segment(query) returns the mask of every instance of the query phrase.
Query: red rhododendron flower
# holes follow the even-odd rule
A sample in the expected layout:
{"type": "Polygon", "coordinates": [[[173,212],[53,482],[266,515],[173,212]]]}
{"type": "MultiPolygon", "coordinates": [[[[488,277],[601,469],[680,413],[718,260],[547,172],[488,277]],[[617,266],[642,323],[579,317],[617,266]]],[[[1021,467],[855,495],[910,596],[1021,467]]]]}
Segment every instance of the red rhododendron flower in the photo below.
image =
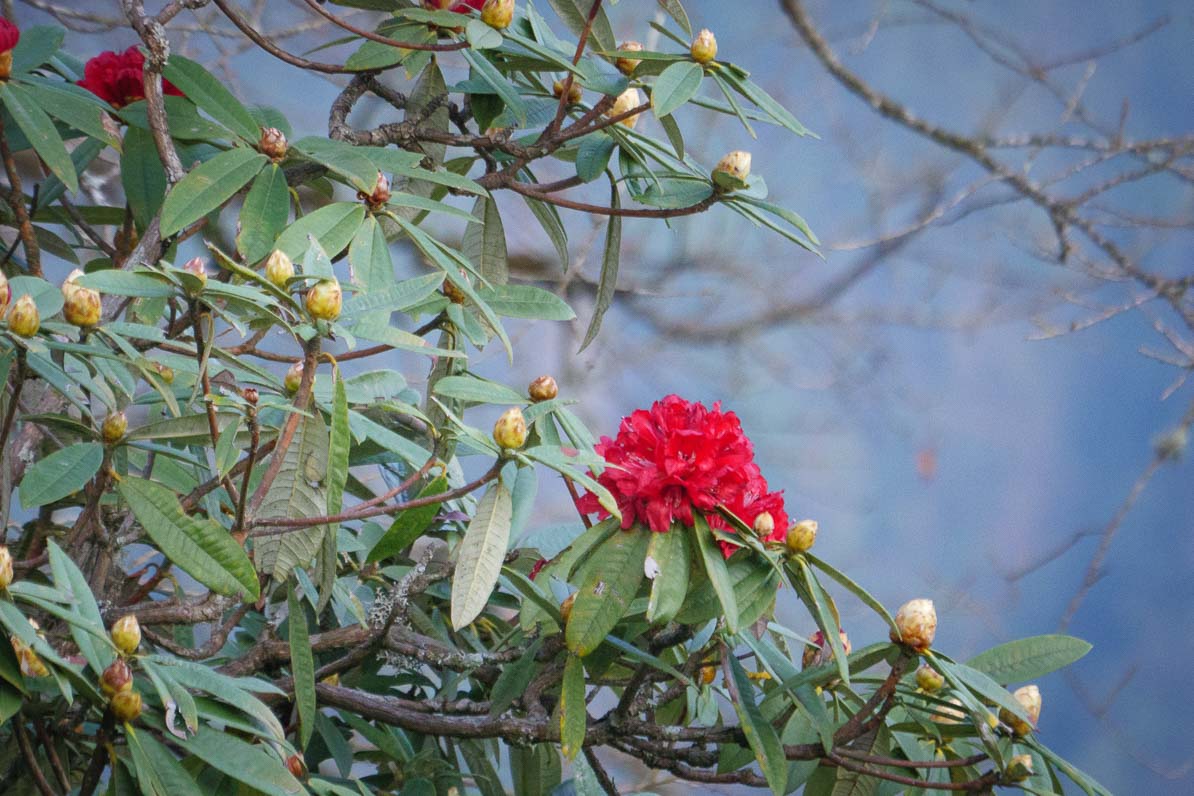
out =
{"type": "MultiPolygon", "coordinates": [[[[694,524],[693,509],[704,513],[711,527],[727,531],[733,530],[715,509],[722,505],[749,526],[764,510],[771,513],[776,528],[765,541],[783,542],[789,524],[781,492],[771,492],[754,459],[753,447],[734,412],[722,412],[718,402],[711,409],[671,394],[645,410],[637,410],[622,420],[616,440],[604,436],[595,449],[610,465],[597,480],[613,494],[621,511],[624,530],[639,521],[655,532],[666,532],[674,521],[690,527],[694,524]]],[[[588,493],[577,503],[581,511],[606,515],[595,495],[588,493]]],[[[727,557],[736,548],[723,544],[727,557]]]]}
{"type": "Polygon", "coordinates": [[[20,38],[20,32],[16,25],[6,19],[0,17],[0,53],[8,52],[14,49],[18,43],[20,38]]]}
{"type": "MultiPolygon", "coordinates": [[[[144,98],[143,74],[144,56],[135,45],[121,53],[105,51],[87,61],[84,68],[84,79],[77,84],[90,91],[117,109],[144,98]]],[[[168,81],[163,79],[163,92],[168,95],[183,96],[182,92],[168,81]]]]}

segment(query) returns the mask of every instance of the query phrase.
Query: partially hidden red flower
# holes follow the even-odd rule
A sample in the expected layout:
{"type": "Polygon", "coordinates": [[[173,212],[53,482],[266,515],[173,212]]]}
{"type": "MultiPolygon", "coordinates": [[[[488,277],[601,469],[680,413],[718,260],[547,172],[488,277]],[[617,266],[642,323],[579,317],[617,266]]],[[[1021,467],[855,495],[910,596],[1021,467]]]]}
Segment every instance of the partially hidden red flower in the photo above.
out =
{"type": "MultiPolygon", "coordinates": [[[[718,402],[711,408],[670,395],[654,403],[649,410],[637,410],[622,420],[616,439],[604,437],[595,449],[609,464],[597,480],[615,496],[625,529],[640,521],[656,532],[667,532],[674,521],[691,528],[694,523],[694,509],[704,514],[711,527],[730,532],[734,531],[716,511],[720,505],[751,527],[760,512],[771,512],[775,529],[764,541],[783,542],[789,524],[781,491],[771,492],[754,459],[753,447],[734,412],[722,412],[718,402]]],[[[607,516],[594,494],[588,492],[577,502],[580,511],[607,516]]],[[[722,548],[727,557],[737,548],[723,543],[722,548]]]]}
{"type": "MultiPolygon", "coordinates": [[[[144,56],[135,45],[122,52],[105,51],[87,61],[84,68],[84,79],[78,82],[79,86],[90,91],[117,109],[145,98],[143,80],[144,56]]],[[[183,96],[182,92],[168,81],[163,79],[163,94],[175,96],[183,96]]]]}
{"type": "Polygon", "coordinates": [[[20,31],[16,25],[4,18],[0,17],[0,53],[8,52],[14,49],[18,43],[20,38],[20,31]]]}

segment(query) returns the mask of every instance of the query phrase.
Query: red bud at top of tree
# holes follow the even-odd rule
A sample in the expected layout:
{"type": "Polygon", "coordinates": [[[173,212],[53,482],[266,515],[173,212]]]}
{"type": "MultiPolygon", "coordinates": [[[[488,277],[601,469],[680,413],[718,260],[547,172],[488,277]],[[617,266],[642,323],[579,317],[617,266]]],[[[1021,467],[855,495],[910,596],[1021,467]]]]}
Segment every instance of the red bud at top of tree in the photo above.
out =
{"type": "Polygon", "coordinates": [[[512,23],[515,5],[515,0],[486,0],[481,10],[481,20],[487,25],[500,30],[506,28],[512,23]]]}
{"type": "Polygon", "coordinates": [[[196,256],[187,261],[183,266],[183,270],[199,279],[201,287],[206,285],[208,276],[205,262],[203,258],[196,256]]]}
{"type": "Polygon", "coordinates": [[[292,394],[297,392],[301,383],[304,369],[304,365],[302,361],[293,363],[287,371],[284,377],[283,384],[287,392],[292,394]]]}
{"type": "MultiPolygon", "coordinates": [[[[607,113],[611,117],[619,116],[630,111],[643,104],[642,96],[638,89],[633,87],[627,89],[619,95],[607,113]]],[[[633,129],[638,119],[638,114],[620,120],[620,123],[633,129]]]]}
{"type": "Polygon", "coordinates": [[[913,599],[901,606],[895,618],[898,634],[894,631],[890,634],[892,641],[902,643],[916,651],[923,652],[932,646],[937,626],[937,617],[932,599],[913,599]]]}
{"type": "Polygon", "coordinates": [[[268,257],[265,268],[265,274],[268,280],[277,287],[285,289],[289,279],[295,275],[294,265],[290,257],[284,252],[280,250],[274,250],[268,257]]]}
{"type": "Polygon", "coordinates": [[[558,396],[558,386],[554,378],[549,375],[543,375],[531,382],[528,388],[528,394],[532,401],[538,402],[552,400],[558,396]]]}
{"type": "Polygon", "coordinates": [[[495,423],[493,431],[493,438],[501,448],[508,450],[522,448],[527,438],[527,426],[520,407],[512,407],[504,412],[495,423]]]}
{"type": "Polygon", "coordinates": [[[0,545],[0,589],[6,589],[12,582],[14,577],[13,560],[11,553],[8,547],[4,545],[0,545]]]}
{"type": "MultiPolygon", "coordinates": [[[[619,56],[615,61],[616,69],[629,76],[638,66],[642,60],[626,56],[619,56]]],[[[641,52],[644,48],[642,44],[633,40],[628,40],[620,44],[618,50],[625,52],[641,52]]]]}
{"type": "Polygon", "coordinates": [[[319,320],[334,321],[340,316],[342,307],[342,291],[338,280],[333,278],[320,281],[311,287],[307,292],[305,300],[306,307],[311,316],[319,320]]]}
{"type": "MultiPolygon", "coordinates": [[[[118,109],[144,98],[143,70],[145,58],[137,46],[131,46],[125,52],[105,51],[87,61],[84,67],[84,79],[77,84],[96,95],[118,109]]],[[[182,92],[167,80],[162,79],[163,94],[182,97],[182,92]]]]}
{"type": "Polygon", "coordinates": [[[101,431],[102,438],[105,443],[112,444],[120,441],[124,436],[128,427],[128,423],[127,418],[124,412],[115,412],[107,416],[102,424],[101,431]]]}
{"type": "Polygon", "coordinates": [[[40,315],[36,304],[30,295],[24,294],[13,305],[9,317],[9,328],[11,332],[25,338],[36,335],[40,327],[40,315]]]}
{"type": "Polygon", "coordinates": [[[116,719],[122,722],[131,722],[138,718],[142,711],[142,699],[140,693],[131,689],[114,693],[110,700],[110,707],[116,719]]]}
{"type": "Polygon", "coordinates": [[[709,29],[702,29],[695,38],[692,43],[690,49],[690,53],[693,59],[697,62],[703,64],[713,61],[716,57],[718,48],[715,36],[709,29]]]}
{"type": "Polygon", "coordinates": [[[276,128],[270,127],[262,127],[258,147],[261,152],[276,162],[284,159],[288,151],[288,142],[283,132],[276,128]]]}
{"type": "Polygon", "coordinates": [[[122,617],[115,622],[111,628],[110,635],[114,644],[120,652],[126,655],[132,655],[137,649],[141,640],[141,630],[136,615],[129,614],[122,617]]]}
{"type": "Polygon", "coordinates": [[[133,685],[133,676],[131,668],[122,658],[118,658],[105,669],[101,676],[101,689],[106,696],[111,697],[117,693],[131,689],[133,685]]]}

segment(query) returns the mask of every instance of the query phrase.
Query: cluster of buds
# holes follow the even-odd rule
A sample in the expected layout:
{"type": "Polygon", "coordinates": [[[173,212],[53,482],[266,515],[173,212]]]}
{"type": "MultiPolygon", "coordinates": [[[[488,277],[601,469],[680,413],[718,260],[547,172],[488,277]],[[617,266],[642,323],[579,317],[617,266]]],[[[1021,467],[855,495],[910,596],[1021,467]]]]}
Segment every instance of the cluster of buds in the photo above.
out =
{"type": "Polygon", "coordinates": [[[390,179],[379,171],[374,185],[370,192],[358,191],[357,195],[358,199],[364,202],[371,211],[379,211],[388,203],[392,195],[390,179]]]}
{"type": "Polygon", "coordinates": [[[115,718],[124,723],[133,721],[140,716],[142,709],[142,696],[133,687],[132,669],[125,659],[135,655],[141,641],[141,630],[136,616],[130,614],[122,617],[113,624],[110,630],[110,637],[121,656],[101,674],[101,689],[109,698],[109,706],[115,718]]]}
{"type": "Polygon", "coordinates": [[[286,289],[288,282],[295,274],[295,269],[291,258],[284,252],[280,250],[274,250],[268,257],[265,268],[265,275],[269,282],[281,289],[286,289]]]}
{"type": "Polygon", "coordinates": [[[923,598],[909,601],[900,607],[894,619],[899,633],[893,630],[890,635],[892,641],[903,644],[917,652],[924,652],[932,646],[937,627],[937,617],[932,600],[923,598]]]}
{"type": "Polygon", "coordinates": [[[8,547],[4,545],[0,545],[0,590],[5,589],[13,582],[14,578],[13,558],[8,547]]]}
{"type": "Polygon", "coordinates": [[[711,173],[711,177],[718,188],[725,190],[731,190],[745,184],[750,174],[752,158],[751,153],[747,151],[737,150],[729,153],[720,160],[711,173]]]}
{"type": "Polygon", "coordinates": [[[62,286],[62,292],[64,301],[63,310],[63,316],[68,323],[85,329],[96,325],[100,320],[102,312],[102,306],[101,297],[98,291],[78,285],[77,280],[85,274],[81,269],[76,269],[68,275],[62,286]]]}
{"type": "Polygon", "coordinates": [[[702,29],[694,39],[691,44],[690,49],[690,54],[693,60],[701,64],[706,64],[712,62],[716,57],[718,48],[715,36],[709,29],[702,29]]]}
{"type": "Polygon", "coordinates": [[[36,304],[30,295],[24,294],[14,303],[9,314],[8,325],[9,329],[12,333],[24,338],[30,338],[37,334],[40,327],[40,315],[36,304]]]}
{"type": "Polygon", "coordinates": [[[300,361],[292,364],[285,374],[283,381],[284,389],[290,394],[297,393],[302,381],[304,370],[304,363],[300,361]]]}
{"type": "MultiPolygon", "coordinates": [[[[570,104],[576,104],[580,102],[582,98],[582,90],[579,84],[574,80],[568,88],[568,93],[567,102],[570,104]]],[[[564,94],[565,84],[565,80],[556,80],[553,84],[553,95],[558,98],[564,94]]]]}
{"type": "Polygon", "coordinates": [[[16,25],[4,18],[0,18],[0,80],[7,80],[11,73],[13,60],[12,51],[18,43],[20,38],[20,32],[16,25]]]}
{"type": "Polygon", "coordinates": [[[536,403],[555,399],[558,395],[558,386],[554,378],[549,375],[544,375],[537,378],[530,383],[528,387],[528,395],[532,401],[536,403]]]}
{"type": "Polygon", "coordinates": [[[317,320],[334,321],[339,318],[342,308],[342,291],[339,281],[333,277],[319,281],[308,290],[305,299],[305,305],[309,314],[317,320]]]}
{"type": "Polygon", "coordinates": [[[513,19],[515,4],[514,0],[486,0],[481,10],[481,20],[486,24],[495,29],[502,30],[508,27],[513,19]]]}
{"type": "MultiPolygon", "coordinates": [[[[607,113],[608,117],[615,117],[633,110],[642,104],[642,96],[638,89],[632,87],[627,89],[619,95],[607,113]]],[[[638,114],[620,120],[619,123],[629,128],[633,128],[637,124],[638,114]]]]}
{"type": "Polygon", "coordinates": [[[288,150],[288,144],[285,134],[277,128],[271,127],[262,127],[258,145],[259,151],[275,162],[280,162],[286,157],[288,150]]]}
{"type": "MultiPolygon", "coordinates": [[[[834,656],[832,647],[822,631],[818,630],[809,638],[810,644],[806,644],[802,653],[801,663],[803,669],[821,665],[833,660],[834,656]]],[[[843,650],[847,656],[851,653],[852,649],[847,633],[839,627],[839,636],[843,650]]]]}
{"type": "Polygon", "coordinates": [[[109,414],[101,425],[101,436],[103,441],[109,445],[113,445],[123,439],[128,427],[128,420],[123,410],[109,414]]]}
{"type": "MultiPolygon", "coordinates": [[[[625,75],[631,75],[642,61],[642,60],[623,55],[618,57],[615,62],[616,68],[625,75]]],[[[624,42],[619,46],[619,50],[623,52],[640,52],[644,50],[643,44],[633,40],[629,40],[624,42]]]]}
{"type": "Polygon", "coordinates": [[[208,277],[206,264],[203,258],[197,256],[187,261],[183,266],[183,270],[198,280],[199,286],[195,293],[201,292],[206,285],[208,277]]]}
{"type": "Polygon", "coordinates": [[[527,427],[525,419],[519,407],[512,407],[504,412],[495,423],[493,430],[493,438],[500,448],[504,450],[514,450],[523,447],[527,439],[527,427]]]}
{"type": "Polygon", "coordinates": [[[918,669],[915,676],[915,680],[918,687],[921,691],[927,694],[935,694],[943,688],[945,683],[944,678],[940,673],[927,664],[922,664],[918,669]]]}
{"type": "Polygon", "coordinates": [[[795,523],[788,531],[785,542],[787,549],[791,555],[797,555],[806,552],[812,548],[815,543],[818,530],[818,524],[816,520],[806,519],[795,523]]]}
{"type": "Polygon", "coordinates": [[[1013,733],[1018,736],[1025,736],[1031,733],[1039,720],[1042,704],[1042,697],[1037,685],[1026,685],[1013,692],[1013,696],[1023,709],[1028,718],[1027,722],[1005,708],[1000,710],[999,718],[1012,729],[1013,733]]]}

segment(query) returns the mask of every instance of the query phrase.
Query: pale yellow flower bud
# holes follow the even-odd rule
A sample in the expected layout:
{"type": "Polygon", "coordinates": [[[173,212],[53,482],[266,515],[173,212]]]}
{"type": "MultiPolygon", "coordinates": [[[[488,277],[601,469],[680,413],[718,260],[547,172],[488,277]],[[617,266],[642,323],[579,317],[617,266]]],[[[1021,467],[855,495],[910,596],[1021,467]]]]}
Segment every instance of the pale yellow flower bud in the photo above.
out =
{"type": "MultiPolygon", "coordinates": [[[[643,104],[641,92],[635,88],[629,88],[617,97],[613,105],[607,113],[611,118],[630,111],[643,104]]],[[[638,114],[620,120],[625,127],[633,128],[637,122],[638,114]]]]}
{"type": "Polygon", "coordinates": [[[715,59],[718,51],[716,39],[713,33],[707,29],[702,29],[693,41],[690,48],[690,54],[694,61],[703,64],[709,63],[715,59]]]}
{"type": "Polygon", "coordinates": [[[1007,779],[1013,782],[1020,782],[1026,780],[1032,776],[1034,772],[1032,756],[1028,754],[1021,754],[1013,757],[1009,760],[1006,772],[1007,779]]]}
{"type": "MultiPolygon", "coordinates": [[[[629,75],[636,69],[642,60],[626,56],[619,56],[615,62],[616,68],[624,74],[629,75]]],[[[622,43],[619,47],[619,51],[632,52],[639,52],[644,50],[643,45],[637,41],[629,40],[622,43]]]]}
{"type": "Polygon", "coordinates": [[[525,444],[527,437],[527,426],[520,407],[512,407],[504,412],[495,423],[493,430],[493,438],[500,447],[507,450],[512,450],[520,448],[525,444]]]}
{"type": "Polygon", "coordinates": [[[114,716],[118,721],[126,723],[133,721],[139,717],[142,711],[142,699],[140,693],[131,689],[114,693],[110,700],[110,706],[114,716]]]}
{"type": "Polygon", "coordinates": [[[10,551],[8,547],[4,545],[0,545],[0,589],[5,589],[12,583],[14,578],[13,559],[10,551]]]}
{"type": "Polygon", "coordinates": [[[127,417],[124,412],[115,412],[106,417],[101,427],[101,435],[104,442],[110,444],[114,444],[122,439],[127,431],[128,425],[127,417]]]}
{"type": "Polygon", "coordinates": [[[288,152],[288,142],[283,132],[276,128],[270,127],[263,127],[261,131],[258,147],[261,152],[276,162],[283,160],[288,152]]]}
{"type": "Polygon", "coordinates": [[[300,386],[304,370],[304,365],[302,361],[293,363],[287,371],[284,377],[283,384],[285,389],[288,393],[293,394],[297,392],[300,386]]]}
{"type": "MultiPolygon", "coordinates": [[[[568,103],[572,104],[576,104],[580,102],[583,96],[581,87],[575,80],[568,89],[568,103]]],[[[556,80],[553,84],[553,95],[558,98],[564,93],[565,80],[556,80]]]]}
{"type": "Polygon", "coordinates": [[[288,280],[295,275],[295,269],[291,258],[284,252],[280,250],[274,250],[268,257],[265,268],[265,277],[273,284],[282,289],[286,289],[288,280]]]}
{"type": "Polygon", "coordinates": [[[129,614],[122,617],[113,624],[110,633],[111,639],[119,651],[125,655],[131,655],[136,652],[141,640],[141,630],[136,615],[129,614]]]}
{"type": "Polygon", "coordinates": [[[786,545],[790,553],[794,555],[806,552],[813,547],[816,540],[818,525],[817,521],[810,519],[805,519],[795,524],[789,529],[786,539],[786,545]]]}
{"type": "Polygon", "coordinates": [[[744,183],[750,175],[752,156],[748,151],[737,150],[729,153],[722,158],[712,171],[712,178],[722,187],[732,187],[738,182],[744,183]]]}
{"type": "Polygon", "coordinates": [[[200,257],[194,257],[186,262],[183,267],[183,270],[195,277],[199,280],[201,290],[206,284],[208,277],[205,261],[200,257]]]}
{"type": "Polygon", "coordinates": [[[133,685],[133,675],[130,667],[123,659],[118,658],[105,669],[101,676],[101,690],[106,696],[111,697],[120,692],[130,690],[133,685]]]}
{"type": "Polygon", "coordinates": [[[932,599],[914,599],[901,606],[897,613],[895,620],[899,632],[891,634],[892,640],[904,644],[917,652],[923,652],[932,646],[937,626],[937,618],[932,599]]]}
{"type": "Polygon", "coordinates": [[[768,538],[775,531],[775,522],[773,517],[770,512],[765,511],[759,513],[756,517],[753,524],[753,529],[755,533],[759,538],[764,539],[768,538]]]}
{"type": "Polygon", "coordinates": [[[102,305],[101,297],[98,291],[80,286],[72,282],[68,282],[63,285],[62,291],[64,299],[63,316],[68,323],[83,328],[92,327],[101,321],[102,305]]]}
{"type": "Polygon", "coordinates": [[[29,338],[37,334],[40,327],[40,315],[36,304],[30,295],[26,294],[18,298],[12,308],[9,318],[9,330],[20,337],[29,338]]]}
{"type": "Polygon", "coordinates": [[[1000,709],[999,719],[1009,726],[1017,736],[1024,736],[1030,734],[1038,722],[1042,705],[1041,694],[1037,685],[1027,685],[1016,690],[1013,695],[1016,700],[1022,707],[1029,720],[1025,721],[1007,709],[1000,709]]]}
{"type": "Polygon", "coordinates": [[[489,26],[499,30],[507,28],[511,23],[513,19],[515,4],[514,0],[486,0],[481,11],[481,20],[489,26]]]}
{"type": "Polygon", "coordinates": [[[307,292],[305,301],[306,307],[311,316],[320,320],[333,321],[340,317],[342,306],[342,291],[338,280],[333,278],[321,281],[310,288],[307,292]]]}
{"type": "Polygon", "coordinates": [[[919,688],[926,693],[932,694],[938,692],[945,684],[944,677],[933,668],[927,664],[923,664],[918,669],[916,673],[916,683],[919,688]]]}

